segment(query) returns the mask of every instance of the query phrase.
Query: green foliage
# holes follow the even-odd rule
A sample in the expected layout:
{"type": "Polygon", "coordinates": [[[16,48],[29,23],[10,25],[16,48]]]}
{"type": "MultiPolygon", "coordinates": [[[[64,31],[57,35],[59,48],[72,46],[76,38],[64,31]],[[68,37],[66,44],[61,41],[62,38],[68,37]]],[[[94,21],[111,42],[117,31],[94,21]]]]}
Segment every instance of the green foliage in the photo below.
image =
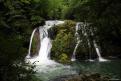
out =
{"type": "Polygon", "coordinates": [[[22,2],[27,4],[31,4],[30,3],[31,0],[19,0],[22,2]]]}
{"type": "MultiPolygon", "coordinates": [[[[19,61],[23,63],[25,57],[27,52],[30,36],[32,31],[36,26],[43,25],[43,21],[45,20],[52,19],[72,19],[78,21],[85,21],[91,23],[91,27],[94,31],[94,39],[97,40],[102,49],[102,52],[110,55],[111,53],[116,54],[117,54],[121,53],[121,42],[120,44],[121,38],[121,8],[121,1],[119,0],[0,0],[0,47],[1,45],[0,52],[0,60],[1,58],[0,65],[1,63],[0,70],[0,79],[3,81],[17,81],[20,73],[24,72],[28,74],[30,73],[28,71],[27,73],[25,68],[12,66],[15,61],[19,61]],[[13,78],[12,76],[6,79],[6,74],[9,74],[8,76],[11,74],[9,73],[13,73],[13,78]],[[5,68],[4,69],[4,65],[10,65],[5,68]],[[4,71],[6,72],[1,72],[1,68],[4,71]],[[9,69],[8,72],[4,70],[9,69]]],[[[74,37],[75,31],[75,22],[71,21],[64,21],[66,22],[62,25],[57,26],[54,31],[58,33],[57,34],[56,38],[55,36],[53,37],[52,58],[64,63],[67,62],[70,58],[74,49],[75,45],[75,35],[74,37]]],[[[85,37],[80,33],[82,31],[79,31],[80,35],[84,40],[83,40],[78,49],[77,52],[78,56],[80,54],[87,53],[86,50],[88,50],[87,45],[86,46],[87,41],[85,37]]],[[[35,42],[38,40],[34,39],[34,43],[33,47],[34,49],[36,44],[35,42]]],[[[20,79],[24,81],[22,78],[20,79]]]]}
{"type": "Polygon", "coordinates": [[[23,68],[23,64],[24,64],[25,57],[27,53],[29,41],[30,36],[34,26],[37,24],[41,24],[42,19],[43,18],[39,19],[41,16],[39,12],[38,15],[37,15],[35,11],[33,13],[34,8],[34,4],[33,3],[32,5],[30,0],[1,0],[0,3],[1,7],[0,14],[0,47],[1,45],[0,52],[0,60],[1,58],[0,65],[0,79],[3,81],[17,81],[21,80],[22,81],[26,81],[30,79],[32,81],[31,76],[31,70],[27,70],[26,68],[23,68]],[[22,65],[18,66],[19,65],[15,66],[12,65],[16,63],[14,62],[22,63],[22,65]],[[23,74],[27,76],[23,77],[22,77],[18,75],[22,75],[23,74]],[[32,10],[31,8],[32,6],[32,10]]]}
{"type": "Polygon", "coordinates": [[[49,11],[48,16],[50,19],[62,19],[63,18],[64,20],[64,14],[69,6],[69,1],[71,0],[49,0],[49,2],[48,13],[49,11]]]}
{"type": "Polygon", "coordinates": [[[34,73],[33,69],[34,68],[30,66],[26,66],[19,64],[12,64],[14,65],[10,65],[2,66],[1,69],[0,76],[1,74],[0,79],[3,81],[12,81],[10,80],[15,81],[28,81],[26,80],[32,81],[36,81],[32,78],[34,77],[30,77],[35,75],[32,74],[34,73]]]}
{"type": "Polygon", "coordinates": [[[74,41],[75,42],[74,38],[75,38],[74,34],[75,28],[74,29],[75,25],[75,22],[71,21],[64,21],[66,22],[62,25],[57,26],[57,35],[55,39],[53,41],[52,53],[52,57],[57,60],[61,60],[59,61],[64,62],[66,61],[67,62],[70,58],[72,54],[74,49],[74,43],[75,45],[74,41]],[[58,57],[59,56],[61,57],[58,57]]]}
{"type": "Polygon", "coordinates": [[[35,25],[42,22],[43,20],[44,19],[39,16],[34,15],[31,17],[32,25],[35,25]]]}
{"type": "Polygon", "coordinates": [[[121,38],[120,40],[121,33],[121,29],[120,25],[121,27],[120,21],[121,23],[121,13],[120,15],[121,9],[121,1],[119,0],[113,1],[115,0],[99,0],[101,1],[97,0],[72,0],[70,6],[65,14],[65,18],[72,19],[79,21],[85,22],[86,21],[90,23],[92,23],[92,29],[95,29],[96,31],[94,33],[95,40],[97,40],[99,45],[101,46],[102,50],[103,53],[108,54],[114,53],[115,54],[119,54],[121,51],[119,51],[120,48],[121,50],[121,42],[120,44],[121,38]],[[116,52],[117,51],[113,52],[109,50],[112,49],[119,50],[116,52]]]}
{"type": "Polygon", "coordinates": [[[68,54],[62,53],[59,57],[59,62],[63,63],[67,63],[71,61],[70,60],[68,56],[66,55],[68,54]]]}
{"type": "MultiPolygon", "coordinates": [[[[27,53],[27,51],[29,43],[31,33],[33,29],[34,28],[38,26],[43,25],[43,21],[49,19],[60,19],[64,9],[69,4],[66,4],[65,0],[0,0],[0,7],[1,5],[0,12],[0,47],[1,45],[0,52],[0,60],[1,58],[0,65],[1,63],[0,70],[0,75],[2,78],[1,80],[4,81],[3,79],[7,77],[3,76],[1,76],[7,73],[16,73],[12,75],[14,76],[10,78],[6,81],[10,81],[14,78],[16,79],[14,80],[18,80],[16,76],[15,78],[18,69],[22,72],[23,70],[19,69],[22,67],[17,68],[13,66],[11,66],[12,71],[8,72],[10,71],[4,72],[5,73],[1,74],[1,69],[5,70],[2,65],[10,65],[14,64],[15,61],[19,61],[23,63],[24,60],[27,53]],[[15,72],[14,70],[15,68],[15,72]]],[[[35,44],[34,44],[32,48],[35,48],[36,43],[35,42],[38,40],[34,39],[33,41],[34,41],[35,44]]],[[[67,35],[66,38],[68,35],[67,33],[67,35]]],[[[35,51],[37,50],[32,50],[35,51]]],[[[7,69],[9,68],[8,66],[7,69]]],[[[69,37],[68,39],[70,39],[69,37]]],[[[70,34],[69,35],[70,37],[70,34]]]]}

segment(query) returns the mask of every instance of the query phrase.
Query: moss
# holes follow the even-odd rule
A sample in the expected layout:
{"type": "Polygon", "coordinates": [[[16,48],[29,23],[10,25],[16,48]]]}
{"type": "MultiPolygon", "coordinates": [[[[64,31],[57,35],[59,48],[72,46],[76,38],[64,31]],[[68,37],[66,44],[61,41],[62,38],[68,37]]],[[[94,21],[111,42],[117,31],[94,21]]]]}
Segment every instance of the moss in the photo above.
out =
{"type": "Polygon", "coordinates": [[[69,62],[75,46],[75,39],[74,41],[75,37],[75,34],[74,36],[75,32],[75,22],[68,20],[66,20],[65,23],[58,26],[55,27],[57,28],[55,28],[57,32],[56,36],[53,40],[52,54],[51,52],[52,56],[52,58],[60,62],[64,63],[69,62]]]}
{"type": "Polygon", "coordinates": [[[69,61],[70,63],[69,58],[66,53],[62,53],[59,57],[59,62],[64,63],[69,63],[69,61]]]}

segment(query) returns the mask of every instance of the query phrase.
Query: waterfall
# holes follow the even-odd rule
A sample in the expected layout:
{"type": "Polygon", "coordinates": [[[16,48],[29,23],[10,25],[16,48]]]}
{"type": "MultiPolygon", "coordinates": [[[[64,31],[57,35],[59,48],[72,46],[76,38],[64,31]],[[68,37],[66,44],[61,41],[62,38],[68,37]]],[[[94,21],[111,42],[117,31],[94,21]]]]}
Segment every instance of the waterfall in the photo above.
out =
{"type": "Polygon", "coordinates": [[[79,22],[80,26],[81,32],[86,39],[89,50],[89,57],[88,61],[95,61],[92,59],[91,48],[91,43],[89,37],[89,33],[88,35],[89,31],[88,33],[89,28],[88,30],[87,27],[88,24],[83,22],[79,22]]]}
{"type": "MultiPolygon", "coordinates": [[[[46,63],[50,63],[50,56],[49,58],[50,54],[49,56],[52,46],[51,40],[48,36],[48,33],[46,28],[42,27],[39,28],[40,32],[39,30],[40,34],[41,44],[39,52],[39,54],[35,60],[36,60],[36,62],[40,63],[38,64],[46,63]]],[[[51,62],[52,62],[52,61],[51,60],[51,62]]]]}
{"type": "Polygon", "coordinates": [[[36,30],[36,28],[35,28],[32,33],[31,35],[29,47],[28,54],[26,57],[27,58],[31,58],[30,54],[31,50],[32,41],[36,30]]]}
{"type": "MultiPolygon", "coordinates": [[[[100,62],[107,61],[109,60],[103,58],[101,55],[99,48],[99,47],[96,42],[94,38],[93,40],[93,44],[96,51],[97,57],[98,55],[98,59],[100,62]]],[[[91,36],[94,36],[93,30],[91,28],[90,33],[91,31],[91,36]]]]}
{"type": "MultiPolygon", "coordinates": [[[[92,38],[94,35],[93,31],[91,31],[93,30],[88,28],[87,30],[87,28],[89,25],[89,23],[84,22],[86,23],[82,22],[78,22],[76,25],[76,30],[75,35],[77,38],[77,42],[75,47],[73,53],[71,60],[71,61],[75,61],[76,59],[75,54],[76,56],[76,51],[79,45],[80,41],[80,37],[78,31],[79,30],[81,29],[82,33],[85,37],[86,38],[89,49],[89,61],[93,61],[95,60],[91,59],[92,55],[91,52],[90,48],[91,50],[91,42],[89,41],[91,41],[89,37],[89,33],[92,38]]],[[[98,57],[99,62],[100,61],[108,61],[102,57],[97,44],[94,38],[92,41],[98,57]]]]}
{"type": "Polygon", "coordinates": [[[38,56],[34,57],[30,56],[31,52],[32,51],[29,51],[29,54],[27,56],[30,58],[25,58],[25,60],[28,64],[33,65],[35,65],[34,69],[32,70],[36,71],[35,77],[36,76],[37,78],[41,78],[42,80],[43,81],[50,81],[48,80],[58,77],[56,76],[69,75],[77,74],[77,71],[73,69],[73,68],[68,65],[64,65],[56,62],[53,60],[51,60],[50,55],[51,50],[52,46],[52,40],[53,39],[49,38],[49,34],[52,32],[50,30],[48,34],[48,29],[52,27],[54,27],[54,25],[57,25],[65,23],[64,22],[64,21],[51,20],[47,21],[46,21],[44,26],[41,26],[37,28],[33,30],[30,42],[29,50],[32,50],[31,49],[32,40],[31,42],[32,38],[33,40],[34,33],[36,30],[37,29],[39,29],[39,32],[40,36],[39,34],[40,42],[40,49],[38,51],[38,56]]]}
{"type": "Polygon", "coordinates": [[[109,60],[105,59],[102,57],[97,44],[95,40],[93,40],[94,45],[98,58],[98,59],[100,62],[107,61],[109,60]]]}
{"type": "Polygon", "coordinates": [[[75,61],[76,59],[76,51],[80,43],[80,37],[78,31],[80,27],[80,23],[77,23],[75,29],[76,27],[76,31],[75,34],[77,42],[75,47],[73,53],[71,60],[71,61],[75,61]]]}
{"type": "Polygon", "coordinates": [[[88,38],[87,40],[89,48],[89,59],[87,59],[91,62],[95,61],[92,59],[91,48],[91,44],[88,38]]]}
{"type": "Polygon", "coordinates": [[[55,64],[56,62],[50,59],[50,54],[52,46],[52,41],[48,36],[48,29],[54,26],[55,25],[63,24],[64,22],[65,21],[61,21],[53,20],[54,21],[50,20],[48,21],[46,21],[44,26],[41,26],[39,27],[40,41],[41,44],[39,45],[41,45],[39,51],[38,49],[39,53],[38,56],[33,58],[33,57],[30,56],[31,52],[31,46],[33,37],[36,30],[36,29],[33,30],[30,41],[29,50],[28,49],[29,52],[26,58],[26,62],[28,62],[32,64],[40,65],[43,64],[41,65],[46,64],[46,65],[51,64],[55,64]]]}
{"type": "Polygon", "coordinates": [[[85,22],[84,24],[83,22],[83,26],[82,30],[83,28],[82,32],[83,31],[82,35],[83,33],[85,37],[86,37],[89,49],[89,59],[87,59],[91,62],[95,61],[92,59],[91,48],[91,41],[89,37],[89,34],[91,29],[88,28],[87,30],[87,28],[89,24],[85,22]]]}
{"type": "MultiPolygon", "coordinates": [[[[31,57],[31,48],[32,42],[35,32],[36,32],[37,28],[34,29],[31,36],[30,41],[29,47],[28,54],[26,57],[26,62],[30,62],[32,64],[40,64],[38,65],[43,64],[48,64],[46,65],[54,63],[53,64],[57,63],[56,62],[50,59],[50,54],[52,46],[52,40],[49,38],[48,33],[48,29],[54,26],[55,25],[63,24],[65,22],[63,21],[53,20],[55,21],[50,20],[48,21],[46,21],[44,26],[40,26],[38,29],[39,29],[39,32],[40,36],[39,34],[40,38],[39,36],[40,40],[40,47],[38,51],[38,56],[34,57],[31,57]]],[[[73,54],[71,58],[71,61],[75,61],[76,59],[76,52],[80,43],[81,42],[79,33],[77,32],[81,29],[82,30],[82,34],[86,37],[88,43],[89,49],[91,49],[91,45],[90,40],[88,35],[90,31],[91,32],[91,36],[94,36],[93,33],[92,29],[88,29],[86,28],[88,24],[84,24],[83,22],[77,22],[75,29],[76,30],[75,32],[76,42],[77,40],[76,45],[74,49],[73,54]]],[[[106,59],[102,58],[102,57],[97,44],[95,40],[93,39],[92,41],[98,57],[99,57],[99,61],[107,61],[106,59]]],[[[89,58],[90,56],[90,61],[92,61],[91,58],[92,55],[90,53],[89,58]]]]}

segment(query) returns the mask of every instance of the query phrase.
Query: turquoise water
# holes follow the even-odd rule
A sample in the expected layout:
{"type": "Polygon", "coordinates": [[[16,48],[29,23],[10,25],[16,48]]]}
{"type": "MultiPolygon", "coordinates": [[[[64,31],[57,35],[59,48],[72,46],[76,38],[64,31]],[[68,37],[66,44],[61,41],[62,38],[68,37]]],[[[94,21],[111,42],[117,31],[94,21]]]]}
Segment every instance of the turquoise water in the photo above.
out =
{"type": "Polygon", "coordinates": [[[73,62],[72,64],[68,65],[61,65],[63,64],[57,65],[52,65],[46,66],[42,68],[42,66],[36,66],[39,68],[36,74],[35,74],[38,78],[39,79],[43,81],[48,81],[55,78],[66,75],[77,74],[86,74],[99,73],[103,75],[109,76],[113,79],[121,79],[121,60],[111,60],[113,61],[101,62],[96,62],[98,61],[90,62],[85,61],[77,62],[73,62]]]}
{"type": "Polygon", "coordinates": [[[85,61],[80,62],[76,62],[72,64],[72,67],[76,69],[74,70],[78,70],[76,71],[83,74],[88,73],[88,74],[95,73],[100,73],[100,74],[109,76],[113,79],[121,79],[121,60],[111,60],[113,61],[101,62],[83,62],[85,61]]]}
{"type": "Polygon", "coordinates": [[[77,74],[77,72],[73,67],[69,65],[56,64],[53,64],[49,65],[36,65],[38,66],[34,69],[36,69],[36,73],[35,76],[42,81],[48,81],[54,79],[54,78],[66,75],[70,75],[77,74]]]}

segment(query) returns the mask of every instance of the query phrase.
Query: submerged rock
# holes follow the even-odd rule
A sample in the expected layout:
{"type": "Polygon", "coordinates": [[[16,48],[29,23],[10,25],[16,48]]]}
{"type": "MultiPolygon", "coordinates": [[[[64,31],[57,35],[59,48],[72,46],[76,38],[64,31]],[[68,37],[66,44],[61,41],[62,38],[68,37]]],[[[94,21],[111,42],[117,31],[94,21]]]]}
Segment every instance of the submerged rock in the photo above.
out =
{"type": "Polygon", "coordinates": [[[52,80],[49,81],[110,81],[111,80],[108,76],[104,76],[97,73],[94,74],[88,74],[84,75],[86,74],[74,75],[69,75],[58,77],[52,80]]]}

